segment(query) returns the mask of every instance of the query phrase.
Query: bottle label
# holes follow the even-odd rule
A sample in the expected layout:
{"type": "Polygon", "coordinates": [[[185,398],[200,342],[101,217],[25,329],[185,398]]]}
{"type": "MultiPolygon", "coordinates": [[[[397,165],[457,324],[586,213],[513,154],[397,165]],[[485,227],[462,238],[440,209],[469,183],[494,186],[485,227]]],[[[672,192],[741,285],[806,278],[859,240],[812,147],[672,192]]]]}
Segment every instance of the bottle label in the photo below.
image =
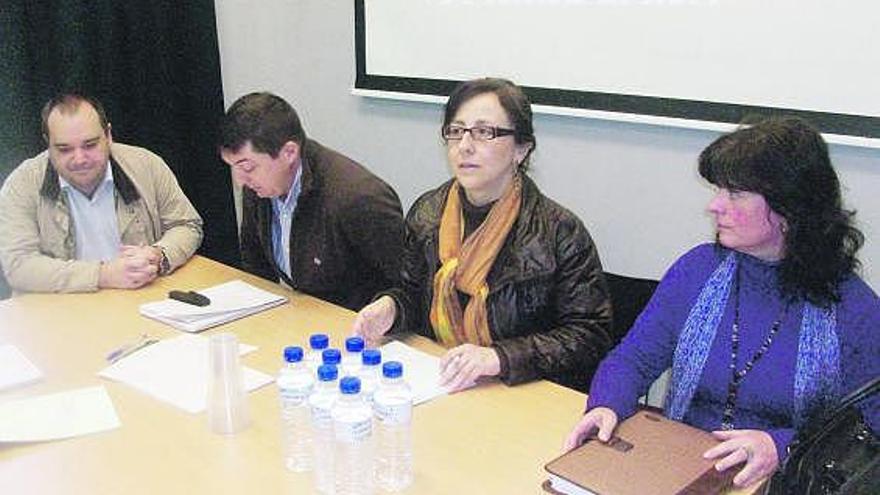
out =
{"type": "Polygon", "coordinates": [[[346,443],[354,443],[367,440],[371,436],[372,430],[372,421],[370,417],[365,420],[357,421],[337,422],[335,426],[335,434],[336,440],[346,443]]]}
{"type": "Polygon", "coordinates": [[[382,404],[374,399],[374,409],[377,419],[382,423],[386,425],[393,425],[408,424],[411,420],[412,408],[411,404],[406,402],[395,404],[382,404]]]}
{"type": "Polygon", "coordinates": [[[314,389],[314,382],[306,371],[300,367],[295,368],[283,368],[280,372],[278,379],[276,381],[282,405],[298,406],[308,399],[314,389]]]}
{"type": "Polygon", "coordinates": [[[313,387],[300,387],[296,388],[280,388],[280,395],[283,401],[288,402],[300,403],[306,400],[311,393],[313,387]]]}
{"type": "Polygon", "coordinates": [[[317,406],[312,406],[311,411],[313,420],[317,423],[321,425],[332,422],[331,409],[317,406]]]}

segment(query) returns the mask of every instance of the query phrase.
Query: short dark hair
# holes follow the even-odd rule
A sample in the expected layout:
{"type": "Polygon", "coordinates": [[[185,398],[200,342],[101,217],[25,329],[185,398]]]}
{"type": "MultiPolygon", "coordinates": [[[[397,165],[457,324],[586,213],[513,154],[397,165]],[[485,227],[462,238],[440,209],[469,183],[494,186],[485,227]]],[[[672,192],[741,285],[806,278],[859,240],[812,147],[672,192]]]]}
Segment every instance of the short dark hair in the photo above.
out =
{"type": "Polygon", "coordinates": [[[58,108],[61,113],[68,114],[75,113],[82,103],[87,103],[95,110],[98,116],[101,127],[106,135],[109,128],[109,123],[103,106],[97,98],[76,93],[62,93],[51,98],[43,107],[41,113],[41,127],[44,140],[48,141],[49,136],[48,121],[49,116],[54,109],[58,108]]]}
{"type": "Polygon", "coordinates": [[[803,298],[814,304],[826,306],[840,300],[839,283],[861,266],[855,255],[864,242],[864,236],[853,224],[855,212],[843,208],[839,181],[830,159],[827,146],[820,134],[803,119],[791,117],[774,117],[760,120],[717,139],[702,152],[699,159],[699,171],[702,177],[716,186],[761,194],[773,211],[785,218],[788,228],[784,233],[784,257],[780,263],[779,282],[782,294],[790,298],[803,298]]]}
{"type": "Polygon", "coordinates": [[[266,92],[255,92],[243,96],[232,104],[221,121],[219,136],[219,148],[228,150],[237,151],[249,141],[255,152],[265,153],[275,158],[284,144],[290,140],[302,146],[306,139],[306,135],[299,118],[292,106],[279,96],[266,92]]]}
{"type": "Polygon", "coordinates": [[[517,144],[530,144],[530,148],[523,160],[519,165],[519,170],[524,173],[529,167],[529,159],[537,144],[534,134],[530,101],[521,88],[507,79],[495,78],[480,78],[462,82],[452,91],[446,104],[443,124],[440,131],[451,123],[461,105],[476,96],[487,93],[494,93],[498,98],[501,105],[514,127],[514,139],[517,144]]]}

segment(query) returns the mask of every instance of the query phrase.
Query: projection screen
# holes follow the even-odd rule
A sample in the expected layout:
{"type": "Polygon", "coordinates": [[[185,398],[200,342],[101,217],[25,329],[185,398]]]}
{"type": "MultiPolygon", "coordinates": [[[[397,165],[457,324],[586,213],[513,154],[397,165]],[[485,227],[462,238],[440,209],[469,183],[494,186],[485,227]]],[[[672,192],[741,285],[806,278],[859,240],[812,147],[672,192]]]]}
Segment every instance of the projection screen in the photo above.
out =
{"type": "Polygon", "coordinates": [[[810,120],[832,141],[880,148],[880,54],[877,37],[880,26],[880,5],[870,0],[355,0],[356,73],[355,94],[441,102],[458,81],[484,76],[507,77],[525,88],[539,112],[724,130],[753,114],[797,114],[810,120]]]}

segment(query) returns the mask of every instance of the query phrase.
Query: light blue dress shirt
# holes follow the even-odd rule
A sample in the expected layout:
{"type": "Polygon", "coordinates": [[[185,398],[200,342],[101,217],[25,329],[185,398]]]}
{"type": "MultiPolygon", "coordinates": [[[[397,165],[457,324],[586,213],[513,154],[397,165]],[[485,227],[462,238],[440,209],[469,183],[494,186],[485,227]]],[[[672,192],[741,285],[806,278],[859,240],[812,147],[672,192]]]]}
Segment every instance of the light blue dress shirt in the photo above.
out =
{"type": "Polygon", "coordinates": [[[291,278],[290,255],[290,238],[292,223],[292,218],[298,202],[298,198],[301,192],[301,185],[302,165],[297,172],[290,190],[283,201],[277,198],[272,198],[273,217],[272,222],[272,235],[273,251],[277,267],[291,278]]]}
{"type": "Polygon", "coordinates": [[[108,163],[104,177],[90,198],[81,192],[59,175],[60,188],[66,193],[70,210],[70,215],[75,236],[75,254],[77,260],[98,261],[109,261],[118,257],[121,245],[115,203],[115,187],[111,168],[108,163]]]}

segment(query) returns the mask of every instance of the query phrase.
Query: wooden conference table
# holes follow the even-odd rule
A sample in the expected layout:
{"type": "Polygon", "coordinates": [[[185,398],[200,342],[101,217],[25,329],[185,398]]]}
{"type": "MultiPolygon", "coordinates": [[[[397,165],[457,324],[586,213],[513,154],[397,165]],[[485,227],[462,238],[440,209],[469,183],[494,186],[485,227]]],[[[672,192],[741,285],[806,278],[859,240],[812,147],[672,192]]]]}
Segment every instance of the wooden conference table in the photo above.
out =
{"type": "MultiPolygon", "coordinates": [[[[176,336],[180,331],[138,315],[139,304],[164,298],[171,289],[198,289],[238,278],[266,290],[290,296],[290,303],[204,332],[235,332],[241,342],[260,347],[243,358],[243,364],[273,375],[280,366],[283,346],[304,344],[311,332],[327,332],[338,347],[348,333],[355,313],[311,297],[286,291],[279,286],[205,258],[196,257],[177,272],[137,291],[107,290],[89,294],[27,294],[0,303],[0,344],[13,343],[45,374],[42,382],[0,393],[0,401],[102,384],[107,388],[121,422],[120,428],[87,436],[45,443],[0,445],[0,492],[8,494],[144,494],[313,493],[310,475],[287,472],[282,463],[278,398],[273,384],[248,394],[253,423],[247,430],[231,437],[210,433],[205,414],[192,415],[150,397],[126,385],[99,378],[107,352],[146,333],[159,337],[176,336]]],[[[510,387],[495,382],[458,394],[439,398],[414,409],[415,483],[404,493],[421,494],[517,494],[542,493],[540,486],[546,477],[542,466],[557,455],[564,436],[579,417],[586,396],[546,381],[510,387]]],[[[443,349],[427,339],[410,337],[404,341],[420,349],[439,354],[443,349]]]]}

